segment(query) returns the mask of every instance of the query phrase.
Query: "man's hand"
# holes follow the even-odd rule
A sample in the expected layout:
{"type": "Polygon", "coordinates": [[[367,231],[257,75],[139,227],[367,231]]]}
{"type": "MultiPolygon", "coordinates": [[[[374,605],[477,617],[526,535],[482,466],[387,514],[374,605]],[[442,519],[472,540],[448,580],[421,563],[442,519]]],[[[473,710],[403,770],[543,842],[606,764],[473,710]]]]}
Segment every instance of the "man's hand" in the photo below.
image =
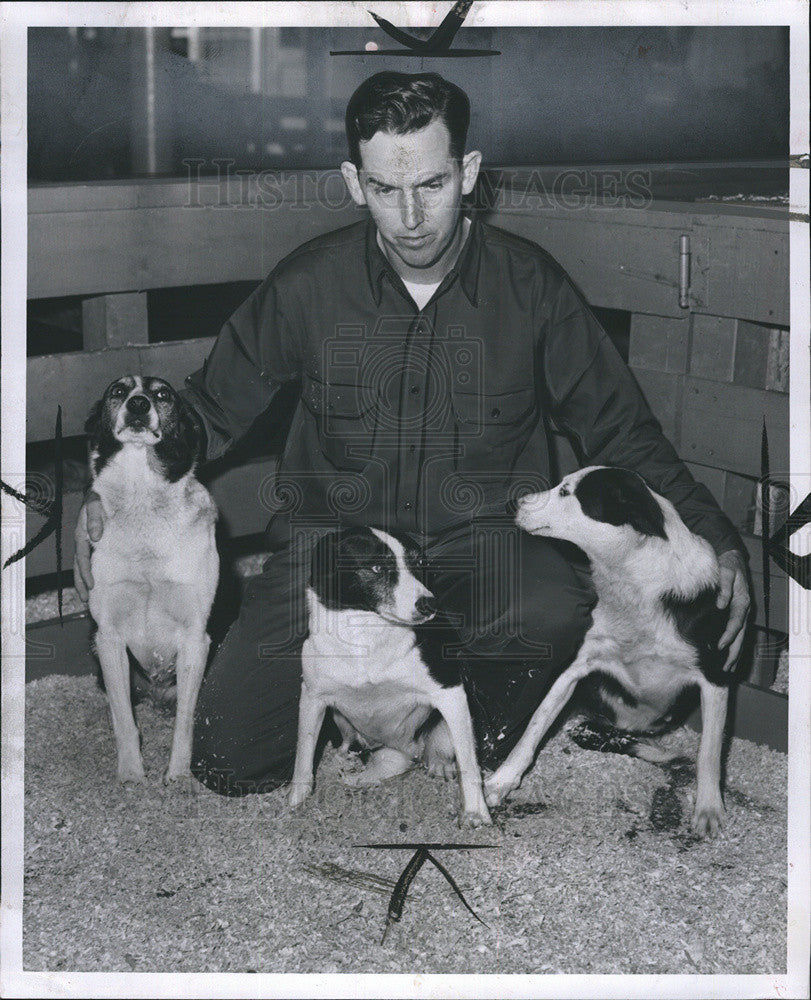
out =
{"type": "Polygon", "coordinates": [[[91,543],[98,542],[103,533],[104,527],[103,509],[99,495],[92,490],[87,493],[85,502],[80,511],[75,530],[74,585],[82,601],[87,605],[89,598],[89,591],[94,585],[91,567],[91,543]]]}
{"type": "Polygon", "coordinates": [[[717,603],[718,609],[729,607],[729,618],[727,626],[718,643],[719,650],[729,646],[729,653],[723,668],[727,672],[733,669],[739,655],[744,636],[744,630],[751,603],[750,588],[746,563],[741,553],[736,550],[730,550],[719,555],[720,573],[720,585],[717,603]]]}

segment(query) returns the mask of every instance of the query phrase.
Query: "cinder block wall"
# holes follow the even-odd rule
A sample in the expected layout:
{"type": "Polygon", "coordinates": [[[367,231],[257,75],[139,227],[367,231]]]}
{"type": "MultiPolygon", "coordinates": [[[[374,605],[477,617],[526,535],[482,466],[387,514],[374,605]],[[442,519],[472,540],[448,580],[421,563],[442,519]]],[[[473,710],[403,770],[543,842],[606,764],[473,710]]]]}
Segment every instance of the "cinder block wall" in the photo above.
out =
{"type": "MultiPolygon", "coordinates": [[[[757,622],[764,623],[761,557],[762,521],[759,498],[762,423],[765,418],[769,442],[771,477],[788,482],[788,442],[789,330],[736,318],[694,313],[680,318],[633,314],[631,326],[629,362],[657,418],[695,478],[706,485],[743,536],[750,553],[756,592],[757,622]]],[[[788,632],[787,588],[785,579],[772,563],[770,627],[788,632]]],[[[772,530],[783,520],[788,494],[778,489],[772,489],[772,530]]]]}

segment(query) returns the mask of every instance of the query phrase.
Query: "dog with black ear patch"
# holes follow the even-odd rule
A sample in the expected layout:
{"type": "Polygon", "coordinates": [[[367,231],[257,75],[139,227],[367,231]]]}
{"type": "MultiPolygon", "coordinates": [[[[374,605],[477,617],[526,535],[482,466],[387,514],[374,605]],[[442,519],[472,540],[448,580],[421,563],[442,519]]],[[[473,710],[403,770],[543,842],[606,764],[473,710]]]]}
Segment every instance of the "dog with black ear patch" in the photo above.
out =
{"type": "Polygon", "coordinates": [[[90,590],[89,609],[97,629],[94,642],[110,707],[118,758],[118,778],[124,782],[142,782],[145,777],[138,730],[132,712],[128,650],[150,681],[163,687],[174,674],[177,688],[177,705],[171,754],[164,781],[175,781],[190,774],[193,715],[210,643],[206,628],[218,581],[219,563],[215,542],[216,505],[194,474],[200,448],[200,437],[192,413],[168,382],[160,378],[126,375],[113,381],[92,410],[85,427],[89,436],[92,489],[100,497],[104,518],[104,532],[94,547],[90,561],[95,585],[90,590]]]}
{"type": "MultiPolygon", "coordinates": [[[[592,624],[574,661],[556,681],[533,716],[524,735],[505,761],[484,783],[487,801],[492,807],[518,786],[547,730],[580,684],[602,722],[616,733],[654,733],[667,728],[673,707],[686,687],[699,686],[703,727],[697,763],[697,787],[692,827],[700,835],[714,835],[723,823],[724,809],[720,787],[722,746],[731,674],[723,670],[726,653],[716,645],[726,626],[729,610],[716,608],[720,574],[717,556],[709,544],[689,530],[671,503],[650,489],[638,474],[618,468],[588,467],[566,477],[552,490],[522,498],[515,523],[532,534],[564,539],[578,545],[590,559],[597,598],[592,624]]],[[[629,751],[649,760],[667,760],[662,751],[633,738],[629,751]]]]}
{"type": "Polygon", "coordinates": [[[443,657],[443,642],[459,640],[450,630],[429,625],[436,614],[433,596],[415,575],[416,553],[392,535],[376,528],[349,528],[323,536],[313,550],[311,575],[306,594],[309,616],[309,633],[302,650],[302,683],[296,756],[288,803],[297,807],[311,792],[316,744],[327,709],[331,709],[344,741],[342,751],[355,742],[372,751],[368,767],[353,784],[374,784],[406,771],[426,754],[430,772],[449,775],[455,757],[462,798],[460,825],[476,826],[490,823],[476,754],[472,722],[459,666],[443,657]]]}

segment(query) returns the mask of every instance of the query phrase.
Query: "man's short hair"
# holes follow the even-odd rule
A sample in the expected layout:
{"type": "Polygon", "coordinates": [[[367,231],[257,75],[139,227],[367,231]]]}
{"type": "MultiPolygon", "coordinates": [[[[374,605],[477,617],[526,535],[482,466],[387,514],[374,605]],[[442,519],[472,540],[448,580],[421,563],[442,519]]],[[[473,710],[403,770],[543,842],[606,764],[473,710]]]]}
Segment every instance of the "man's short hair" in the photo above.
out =
{"type": "Polygon", "coordinates": [[[384,71],[371,76],[356,89],[349,101],[346,113],[346,128],[350,158],[357,168],[361,167],[360,142],[369,140],[379,131],[401,135],[420,130],[436,120],[443,122],[449,131],[451,155],[460,161],[464,154],[470,115],[470,103],[467,95],[461,88],[434,73],[408,74],[391,71],[384,71]]]}

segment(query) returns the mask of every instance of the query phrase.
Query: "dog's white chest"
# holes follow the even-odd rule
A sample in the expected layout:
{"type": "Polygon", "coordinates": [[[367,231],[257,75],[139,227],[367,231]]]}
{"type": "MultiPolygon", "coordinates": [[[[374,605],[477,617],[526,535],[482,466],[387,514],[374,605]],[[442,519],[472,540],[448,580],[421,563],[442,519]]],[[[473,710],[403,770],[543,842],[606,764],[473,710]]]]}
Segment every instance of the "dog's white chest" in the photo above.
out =
{"type": "Polygon", "coordinates": [[[104,512],[104,532],[94,547],[91,564],[95,584],[90,593],[90,611],[96,623],[113,625],[139,660],[167,659],[176,648],[178,635],[192,624],[205,626],[218,580],[218,560],[214,532],[216,509],[207,491],[190,476],[172,484],[153,472],[141,448],[126,448],[102,469],[93,486],[101,499],[104,512]]]}
{"type": "Polygon", "coordinates": [[[410,630],[380,625],[355,630],[348,639],[345,631],[340,639],[334,635],[311,635],[305,643],[302,652],[303,683],[311,693],[339,711],[369,744],[394,747],[408,753],[414,745],[414,734],[431,712],[431,690],[437,687],[422,661],[410,630]]]}
{"type": "Polygon", "coordinates": [[[125,449],[102,470],[92,486],[101,498],[104,513],[104,531],[93,552],[93,573],[115,580],[127,575],[134,579],[194,581],[204,568],[209,579],[212,560],[217,560],[214,545],[214,527],[216,509],[207,491],[193,478],[187,477],[175,483],[168,482],[150,468],[142,449],[125,449]]]}

